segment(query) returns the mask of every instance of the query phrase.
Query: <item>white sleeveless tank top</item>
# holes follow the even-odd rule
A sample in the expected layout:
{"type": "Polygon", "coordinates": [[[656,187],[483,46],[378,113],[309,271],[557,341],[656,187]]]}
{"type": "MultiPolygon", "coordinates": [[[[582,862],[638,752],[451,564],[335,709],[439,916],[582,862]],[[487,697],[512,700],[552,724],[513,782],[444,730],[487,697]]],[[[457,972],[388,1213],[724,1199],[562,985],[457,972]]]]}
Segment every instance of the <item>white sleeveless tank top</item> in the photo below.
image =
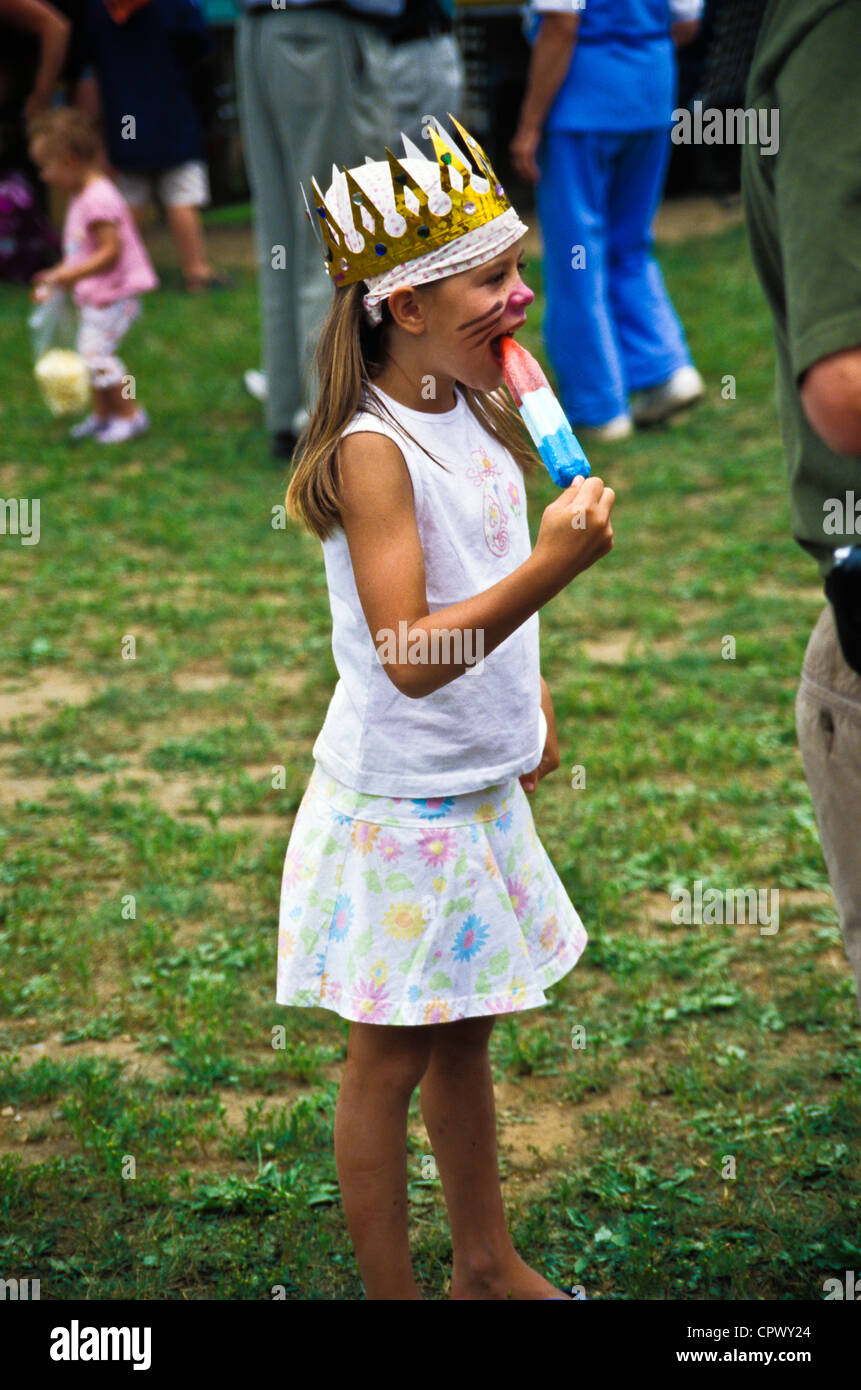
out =
{"type": "MultiPolygon", "coordinates": [[[[379,660],[358,596],[345,532],[338,525],[322,543],[332,618],[332,650],[339,678],[312,754],[326,773],[360,792],[406,798],[442,797],[474,791],[533,770],[542,758],[545,726],[540,708],[539,624],[536,612],[478,665],[427,696],[412,700],[396,688],[379,660]]],[[[390,436],[403,454],[412,482],[416,520],[424,556],[428,607],[431,613],[488,589],[522,564],[531,553],[523,475],[509,452],[483,429],[456,387],[457,405],[447,413],[426,413],[407,408],[372,385],[368,386],[393,417],[443,464],[435,463],[392,424],[361,408],[342,433],[369,431],[390,436]]],[[[405,620],[401,632],[389,636],[391,654],[408,651],[405,620]]],[[[480,639],[470,637],[462,646],[465,659],[481,654],[480,639]]],[[[446,660],[444,639],[440,639],[437,659],[446,660]]]]}

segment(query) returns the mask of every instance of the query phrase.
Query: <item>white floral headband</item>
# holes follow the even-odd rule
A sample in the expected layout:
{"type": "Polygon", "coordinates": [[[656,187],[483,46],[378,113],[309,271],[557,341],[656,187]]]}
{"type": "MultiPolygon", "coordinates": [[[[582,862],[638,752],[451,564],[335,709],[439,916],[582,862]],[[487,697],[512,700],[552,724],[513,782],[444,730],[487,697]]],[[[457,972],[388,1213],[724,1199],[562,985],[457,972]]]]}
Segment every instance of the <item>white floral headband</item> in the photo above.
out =
{"type": "Polygon", "coordinates": [[[368,292],[362,300],[370,323],[378,325],[382,317],[381,304],[396,288],[413,285],[423,285],[445,277],[472,269],[494,259],[522,237],[528,230],[512,207],[498,217],[466,233],[461,237],[424,255],[367,280],[368,292]]]}

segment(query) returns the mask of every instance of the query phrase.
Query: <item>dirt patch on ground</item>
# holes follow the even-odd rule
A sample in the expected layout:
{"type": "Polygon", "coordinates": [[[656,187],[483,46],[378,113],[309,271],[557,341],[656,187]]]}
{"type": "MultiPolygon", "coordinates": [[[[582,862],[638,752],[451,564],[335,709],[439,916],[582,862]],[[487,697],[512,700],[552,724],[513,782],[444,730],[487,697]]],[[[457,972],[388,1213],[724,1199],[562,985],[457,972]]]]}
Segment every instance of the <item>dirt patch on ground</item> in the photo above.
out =
{"type": "Polygon", "coordinates": [[[232,675],[221,666],[213,665],[209,667],[198,665],[194,667],[173,673],[173,681],[177,688],[183,691],[212,691],[234,682],[239,678],[232,675]]]}
{"type": "Polygon", "coordinates": [[[619,1079],[607,1092],[576,1103],[556,1099],[551,1096],[541,1099],[541,1091],[558,1088],[559,1078],[530,1078],[528,1087],[538,1094],[535,1099],[526,1101],[522,1085],[504,1081],[496,1087],[500,1155],[504,1156],[508,1170],[522,1184],[528,1177],[540,1183],[546,1182],[548,1164],[561,1162],[565,1167],[585,1146],[589,1136],[582,1122],[585,1116],[608,1109],[623,1110],[637,1097],[636,1081],[619,1079]]]}
{"type": "Polygon", "coordinates": [[[699,601],[675,596],[667,603],[668,611],[676,610],[680,619],[688,626],[693,626],[700,622],[710,621],[715,615],[716,605],[712,602],[699,601]]]}
{"type": "MultiPolygon", "coordinates": [[[[129,773],[129,785],[123,790],[115,791],[112,795],[115,800],[133,800],[147,790],[158,807],[172,815],[181,815],[187,812],[197,813],[197,808],[193,798],[193,789],[205,780],[198,775],[194,778],[179,776],[167,778],[153,770],[135,766],[129,773]]],[[[69,778],[52,778],[33,776],[25,778],[14,778],[7,775],[0,769],[0,806],[14,806],[21,802],[50,802],[62,794],[62,784],[71,782],[76,790],[87,795],[95,795],[108,783],[124,773],[115,771],[98,774],[78,774],[69,778]]]]}
{"type": "Polygon", "coordinates": [[[266,683],[286,694],[293,694],[301,692],[308,677],[307,669],[280,667],[268,671],[265,676],[266,683]]]}
{"type": "MultiPolygon", "coordinates": [[[[30,777],[26,779],[10,778],[5,771],[0,770],[0,805],[13,807],[20,802],[33,802],[48,801],[57,793],[57,779],[41,777],[30,777]]],[[[88,779],[99,783],[102,778],[88,779]]]]}
{"type": "Polygon", "coordinates": [[[153,770],[135,766],[129,775],[130,785],[126,785],[123,792],[113,794],[117,800],[134,800],[146,791],[158,808],[173,816],[184,816],[188,813],[197,814],[198,819],[206,820],[199,815],[194,798],[194,789],[202,784],[203,779],[198,775],[191,777],[178,775],[167,778],[153,770]]]}
{"type": "Polygon", "coordinates": [[[665,201],[659,209],[654,224],[654,235],[658,244],[675,244],[693,238],[709,237],[719,234],[732,227],[743,223],[744,215],[740,199],[724,204],[709,196],[691,196],[665,201]]]}
{"type": "MultiPolygon", "coordinates": [[[[133,616],[135,609],[153,609],[156,605],[171,609],[178,613],[185,613],[189,610],[211,608],[211,597],[203,585],[184,577],[180,578],[166,572],[164,578],[169,580],[170,589],[162,592],[126,593],[123,597],[124,610],[133,616]]],[[[157,552],[151,552],[149,559],[151,564],[157,564],[157,552]]],[[[137,626],[135,632],[136,637],[140,631],[137,626]]]]}
{"type": "Polygon", "coordinates": [[[136,776],[153,771],[142,767],[143,761],[150,752],[166,743],[182,742],[197,735],[211,734],[219,725],[218,715],[208,708],[199,711],[173,711],[159,720],[151,720],[137,730],[136,750],[128,752],[126,759],[129,768],[133,768],[136,776]]]}
{"type": "Polygon", "coordinates": [[[283,816],[267,814],[232,816],[219,816],[218,829],[232,832],[251,831],[256,835],[279,841],[284,839],[286,848],[286,838],[290,822],[286,812],[283,816]]]}
{"type": "Polygon", "coordinates": [[[691,642],[687,634],[654,638],[646,637],[637,632],[630,630],[612,634],[599,641],[583,641],[581,645],[590,661],[598,665],[621,665],[632,659],[638,660],[652,656],[675,656],[691,642]]]}
{"type": "Polygon", "coordinates": [[[258,591],[248,596],[250,601],[256,603],[265,603],[280,606],[290,606],[294,604],[295,600],[294,596],[286,588],[278,591],[258,591]]]}
{"type": "MultiPolygon", "coordinates": [[[[209,733],[218,726],[217,713],[173,712],[163,720],[150,722],[136,730],[137,747],[122,754],[122,767],[102,773],[83,772],[60,778],[40,776],[15,777],[9,774],[9,759],[0,762],[0,806],[12,807],[21,802],[50,802],[63,794],[63,784],[69,784],[86,795],[97,795],[108,782],[117,781],[120,785],[111,793],[114,800],[130,801],[148,794],[161,811],[206,825],[207,817],[201,814],[195,797],[198,791],[218,790],[224,775],[220,769],[210,771],[203,767],[185,772],[165,772],[143,765],[148,754],[167,743],[209,733]]],[[[19,701],[33,713],[45,713],[50,698],[62,691],[68,695],[75,689],[82,703],[96,692],[88,686],[67,681],[54,684],[43,682],[34,688],[0,694],[0,700],[19,701]]],[[[238,680],[223,668],[214,666],[207,669],[196,666],[175,675],[176,686],[184,691],[212,692],[238,680]]],[[[254,829],[283,834],[286,822],[283,816],[245,814],[221,818],[221,827],[230,830],[254,829]]],[[[292,693],[307,677],[294,671],[285,670],[267,674],[262,681],[276,690],[292,693]]],[[[262,786],[270,788],[275,762],[248,764],[237,769],[262,786]]],[[[20,750],[20,745],[6,744],[7,753],[20,750]]]]}
{"type": "Polygon", "coordinates": [[[11,492],[17,492],[19,496],[33,497],[33,484],[41,483],[48,475],[48,470],[43,467],[36,466],[29,462],[20,464],[12,462],[0,463],[0,491],[5,497],[11,492]]]}
{"type": "Polygon", "coordinates": [[[229,912],[244,917],[248,915],[248,896],[247,889],[243,884],[226,881],[218,880],[211,883],[211,887],[229,912]]]}
{"type": "Polygon", "coordinates": [[[158,1081],[176,1073],[174,1069],[168,1066],[164,1058],[141,1051],[136,1041],[127,1034],[108,1040],[87,1040],[66,1044],[62,1042],[62,1033],[56,1032],[37,1042],[15,1046],[15,1050],[20,1056],[20,1066],[25,1069],[35,1064],[41,1057],[46,1056],[56,1060],[74,1060],[80,1057],[97,1056],[119,1060],[125,1064],[126,1074],[130,1076],[140,1075],[158,1081]]]}
{"type": "Polygon", "coordinates": [[[663,771],[657,771],[646,779],[666,789],[668,793],[685,794],[697,794],[701,789],[701,785],[694,782],[689,774],[673,770],[663,771]]]}
{"type": "Polygon", "coordinates": [[[88,703],[94,693],[93,686],[88,682],[61,669],[54,669],[35,676],[26,683],[20,681],[4,684],[0,691],[0,727],[7,727],[14,719],[24,716],[49,714],[55,706],[83,705],[88,703]]]}
{"type": "Polygon", "coordinates": [[[642,895],[641,899],[636,908],[632,911],[629,921],[629,930],[636,923],[646,930],[644,934],[651,936],[654,934],[652,929],[656,926],[670,927],[674,925],[671,919],[671,914],[674,904],[668,892],[649,892],[642,895]]]}
{"type": "Polygon", "coordinates": [[[62,1119],[58,1107],[58,1100],[44,1104],[23,1103],[19,1106],[4,1106],[0,1111],[0,1154],[18,1154],[25,1163],[43,1163],[58,1155],[69,1156],[78,1149],[70,1135],[62,1130],[62,1119]]]}
{"type": "Polygon", "coordinates": [[[633,630],[618,633],[599,641],[583,641],[581,644],[590,661],[596,664],[606,664],[611,665],[622,664],[627,660],[630,648],[638,634],[633,630]]]}
{"type": "MultiPolygon", "coordinates": [[[[128,779],[121,790],[112,794],[115,800],[135,800],[145,792],[159,809],[169,815],[192,824],[209,825],[211,819],[200,811],[196,797],[202,793],[217,794],[221,781],[220,774],[208,779],[203,773],[163,775],[154,770],[136,765],[128,772],[128,779]]],[[[290,819],[287,813],[279,815],[264,812],[218,816],[218,830],[232,832],[251,830],[257,834],[283,836],[288,828],[290,819]]],[[[265,776],[271,779],[271,766],[266,766],[265,776]]]]}
{"type": "MultiPolygon", "coordinates": [[[[79,1151],[77,1142],[65,1126],[60,1107],[63,1097],[59,1095],[47,1103],[24,1101],[19,1104],[3,1106],[0,1112],[0,1153],[17,1153],[25,1163],[41,1163],[59,1155],[67,1157],[79,1151]]],[[[88,1040],[63,1045],[61,1033],[55,1032],[38,1042],[16,1045],[11,1051],[18,1054],[21,1070],[29,1068],[45,1056],[55,1060],[73,1060],[80,1057],[97,1056],[120,1059],[125,1065],[126,1074],[131,1077],[139,1075],[158,1081],[173,1073],[163,1059],[143,1053],[128,1035],[106,1041],[88,1040]]]]}
{"type": "Polygon", "coordinates": [[[795,907],[800,906],[805,907],[826,905],[833,906],[834,900],[830,890],[810,890],[798,889],[794,890],[780,889],[781,912],[785,911],[787,907],[795,907]]]}
{"type": "MultiPolygon", "coordinates": [[[[60,1108],[64,1097],[60,1095],[47,1102],[28,1102],[3,1105],[0,1109],[0,1153],[17,1153],[25,1163],[42,1163],[57,1155],[67,1157],[79,1151],[76,1140],[66,1127],[60,1108]]],[[[39,1042],[15,1046],[11,1051],[18,1054],[21,1069],[31,1067],[42,1057],[64,1060],[93,1056],[119,1059],[128,1078],[143,1077],[158,1083],[178,1074],[165,1055],[152,1055],[142,1051],[128,1034],[106,1041],[87,1040],[78,1043],[62,1044],[62,1033],[55,1032],[39,1042]]],[[[277,1113],[286,1106],[288,1110],[296,1099],[310,1090],[306,1083],[285,1079],[276,1096],[227,1088],[213,1092],[224,1108],[222,1123],[224,1132],[246,1133],[246,1110],[262,1101],[261,1118],[277,1113]]],[[[181,1166],[200,1178],[222,1173],[256,1169],[256,1163],[249,1165],[228,1155],[208,1152],[200,1159],[181,1159],[181,1166]]],[[[325,1077],[340,1075],[341,1063],[320,1068],[325,1077]]],[[[218,1138],[207,1147],[218,1146],[218,1138]]]]}

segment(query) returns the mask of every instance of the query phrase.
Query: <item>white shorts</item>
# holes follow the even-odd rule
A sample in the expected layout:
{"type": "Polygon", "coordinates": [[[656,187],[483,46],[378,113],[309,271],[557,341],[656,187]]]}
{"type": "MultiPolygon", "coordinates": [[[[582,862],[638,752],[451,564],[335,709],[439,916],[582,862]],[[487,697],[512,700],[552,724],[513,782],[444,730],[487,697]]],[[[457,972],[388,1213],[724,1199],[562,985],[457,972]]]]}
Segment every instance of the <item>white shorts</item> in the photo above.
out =
{"type": "Polygon", "coordinates": [[[210,200],[210,190],[207,164],[201,160],[193,160],[167,170],[150,173],[116,171],[116,185],[130,207],[145,206],[156,194],[163,207],[184,206],[207,206],[210,200]]]}

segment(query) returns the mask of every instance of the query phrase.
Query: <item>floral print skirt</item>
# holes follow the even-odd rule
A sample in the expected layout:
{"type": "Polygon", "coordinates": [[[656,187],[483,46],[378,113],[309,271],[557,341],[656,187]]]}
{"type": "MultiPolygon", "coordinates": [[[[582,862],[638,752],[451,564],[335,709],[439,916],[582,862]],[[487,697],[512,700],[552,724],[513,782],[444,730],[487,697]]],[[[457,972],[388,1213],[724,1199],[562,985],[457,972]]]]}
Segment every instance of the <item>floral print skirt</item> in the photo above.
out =
{"type": "Polygon", "coordinates": [[[360,793],[331,777],[316,763],[292,828],[282,875],[278,943],[276,1001],[285,1006],[325,1007],[352,1021],[409,1026],[529,1009],[547,1003],[544,991],[573,968],[587,943],[585,929],[536,833],[527,796],[517,778],[474,792],[441,798],[405,799],[360,793]]]}

